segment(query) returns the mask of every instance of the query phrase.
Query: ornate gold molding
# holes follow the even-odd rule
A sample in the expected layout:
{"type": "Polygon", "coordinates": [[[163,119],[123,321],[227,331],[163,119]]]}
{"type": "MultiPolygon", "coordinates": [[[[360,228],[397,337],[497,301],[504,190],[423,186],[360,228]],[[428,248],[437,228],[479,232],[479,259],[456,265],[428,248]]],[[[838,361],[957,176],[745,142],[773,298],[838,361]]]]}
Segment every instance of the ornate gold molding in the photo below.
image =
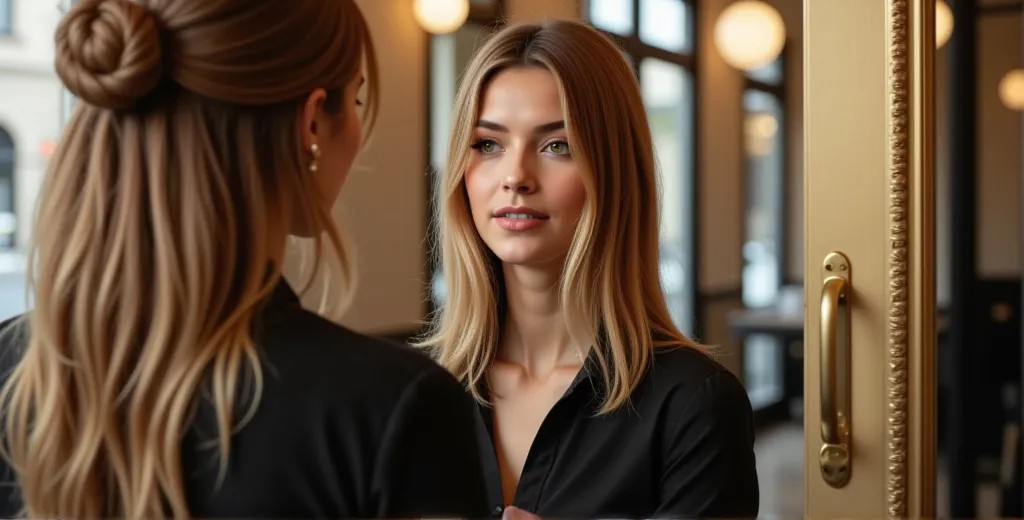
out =
{"type": "Polygon", "coordinates": [[[889,114],[889,249],[888,332],[887,417],[887,513],[890,518],[905,518],[907,513],[908,403],[908,307],[909,285],[908,268],[909,224],[908,219],[910,199],[908,190],[910,139],[910,29],[908,0],[889,0],[889,75],[888,80],[889,114]]]}

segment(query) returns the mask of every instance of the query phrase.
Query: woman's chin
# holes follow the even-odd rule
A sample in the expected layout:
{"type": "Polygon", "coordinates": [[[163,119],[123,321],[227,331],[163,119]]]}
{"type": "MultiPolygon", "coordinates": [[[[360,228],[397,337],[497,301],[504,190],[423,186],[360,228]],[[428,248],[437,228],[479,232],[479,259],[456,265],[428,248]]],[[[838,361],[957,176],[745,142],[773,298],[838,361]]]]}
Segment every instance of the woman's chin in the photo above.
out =
{"type": "Polygon", "coordinates": [[[534,251],[521,248],[509,248],[495,254],[504,265],[511,266],[522,266],[526,267],[533,266],[537,264],[540,256],[534,251]]]}
{"type": "Polygon", "coordinates": [[[561,269],[562,261],[565,255],[558,255],[546,254],[536,251],[510,251],[503,254],[496,255],[505,267],[511,267],[537,269],[548,270],[553,269],[561,269]]]}

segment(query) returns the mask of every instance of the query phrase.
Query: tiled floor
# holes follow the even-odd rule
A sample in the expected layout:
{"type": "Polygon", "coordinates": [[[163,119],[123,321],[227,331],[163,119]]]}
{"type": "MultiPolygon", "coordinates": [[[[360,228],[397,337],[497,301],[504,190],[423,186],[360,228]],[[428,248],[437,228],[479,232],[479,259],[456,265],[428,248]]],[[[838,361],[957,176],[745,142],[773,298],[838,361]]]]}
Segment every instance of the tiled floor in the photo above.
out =
{"type": "MultiPolygon", "coordinates": [[[[770,428],[758,432],[755,448],[757,459],[761,498],[759,518],[794,519],[804,518],[803,432],[801,423],[788,423],[770,428]]],[[[999,514],[998,503],[999,499],[998,488],[994,484],[979,486],[977,497],[978,518],[997,518],[999,514]]],[[[945,497],[948,483],[940,464],[937,486],[937,517],[942,518],[948,517],[945,497]]]]}
{"type": "Polygon", "coordinates": [[[804,516],[803,500],[804,496],[803,443],[802,423],[788,423],[758,432],[755,447],[760,487],[760,518],[798,519],[804,516]]]}

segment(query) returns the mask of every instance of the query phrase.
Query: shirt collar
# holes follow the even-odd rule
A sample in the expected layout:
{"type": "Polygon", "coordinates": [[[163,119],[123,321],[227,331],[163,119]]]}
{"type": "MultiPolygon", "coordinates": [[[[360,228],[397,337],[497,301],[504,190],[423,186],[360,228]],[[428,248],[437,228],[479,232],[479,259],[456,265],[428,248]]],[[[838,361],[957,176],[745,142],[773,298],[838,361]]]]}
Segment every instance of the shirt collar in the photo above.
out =
{"type": "Polygon", "coordinates": [[[289,283],[282,277],[273,290],[269,300],[275,303],[296,304],[300,304],[300,298],[291,287],[289,283]]]}
{"type": "MultiPolygon", "coordinates": [[[[600,347],[604,352],[606,361],[610,359],[611,353],[606,344],[602,335],[601,340],[595,348],[591,348],[579,371],[567,389],[565,395],[573,394],[578,390],[588,390],[595,396],[599,394],[604,387],[604,383],[601,374],[600,364],[596,350],[600,347]]],[[[480,395],[489,401],[490,397],[489,386],[487,382],[487,375],[485,375],[477,385],[477,389],[480,395]]]]}

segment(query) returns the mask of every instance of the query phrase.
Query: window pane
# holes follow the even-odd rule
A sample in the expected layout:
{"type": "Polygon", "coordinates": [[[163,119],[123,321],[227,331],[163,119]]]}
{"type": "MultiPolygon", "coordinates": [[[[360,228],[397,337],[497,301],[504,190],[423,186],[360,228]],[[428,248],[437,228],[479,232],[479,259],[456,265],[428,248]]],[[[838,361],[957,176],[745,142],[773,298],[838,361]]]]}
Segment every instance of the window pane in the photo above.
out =
{"type": "Polygon", "coordinates": [[[751,79],[774,85],[782,85],[784,78],[784,72],[783,61],[781,57],[759,68],[747,72],[746,75],[751,79]]]}
{"type": "Polygon", "coordinates": [[[632,35],[634,31],[634,22],[632,0],[589,0],[589,20],[595,27],[622,35],[632,35]]]}
{"type": "Polygon", "coordinates": [[[691,21],[692,13],[689,3],[682,0],[640,0],[640,39],[646,43],[674,52],[688,52],[691,48],[691,21]]]}
{"type": "Polygon", "coordinates": [[[693,316],[691,259],[692,253],[692,192],[694,168],[693,161],[693,79],[690,71],[682,67],[659,60],[648,58],[641,61],[639,70],[642,93],[650,122],[659,171],[661,191],[661,278],[672,315],[677,325],[687,334],[692,334],[693,316]]]}
{"type": "Polygon", "coordinates": [[[12,0],[0,0],[0,34],[12,34],[12,0]]]}
{"type": "MultiPolygon", "coordinates": [[[[744,264],[742,288],[744,305],[753,308],[771,307],[780,312],[785,312],[780,304],[781,251],[783,247],[783,233],[784,145],[782,104],[779,98],[763,91],[748,89],[743,96],[746,197],[746,241],[743,247],[744,264]]],[[[745,382],[751,402],[755,409],[777,403],[784,398],[784,344],[772,335],[751,335],[744,340],[744,368],[745,382]]]]}
{"type": "Polygon", "coordinates": [[[13,12],[10,0],[0,0],[0,32],[17,32],[18,40],[0,38],[0,70],[20,72],[0,74],[0,119],[3,123],[0,141],[0,257],[0,321],[27,311],[25,246],[30,240],[30,220],[53,145],[60,136],[65,121],[62,112],[64,89],[53,71],[54,53],[53,37],[62,9],[70,5],[66,0],[59,5],[56,1],[25,1],[17,3],[17,21],[25,25],[14,27],[13,12]]]}
{"type": "Polygon", "coordinates": [[[783,215],[782,201],[783,179],[783,160],[782,105],[775,95],[755,90],[747,90],[744,95],[744,132],[747,200],[746,215],[746,241],[743,247],[743,253],[745,264],[743,274],[743,302],[748,307],[766,307],[776,303],[780,285],[783,215]]]}

